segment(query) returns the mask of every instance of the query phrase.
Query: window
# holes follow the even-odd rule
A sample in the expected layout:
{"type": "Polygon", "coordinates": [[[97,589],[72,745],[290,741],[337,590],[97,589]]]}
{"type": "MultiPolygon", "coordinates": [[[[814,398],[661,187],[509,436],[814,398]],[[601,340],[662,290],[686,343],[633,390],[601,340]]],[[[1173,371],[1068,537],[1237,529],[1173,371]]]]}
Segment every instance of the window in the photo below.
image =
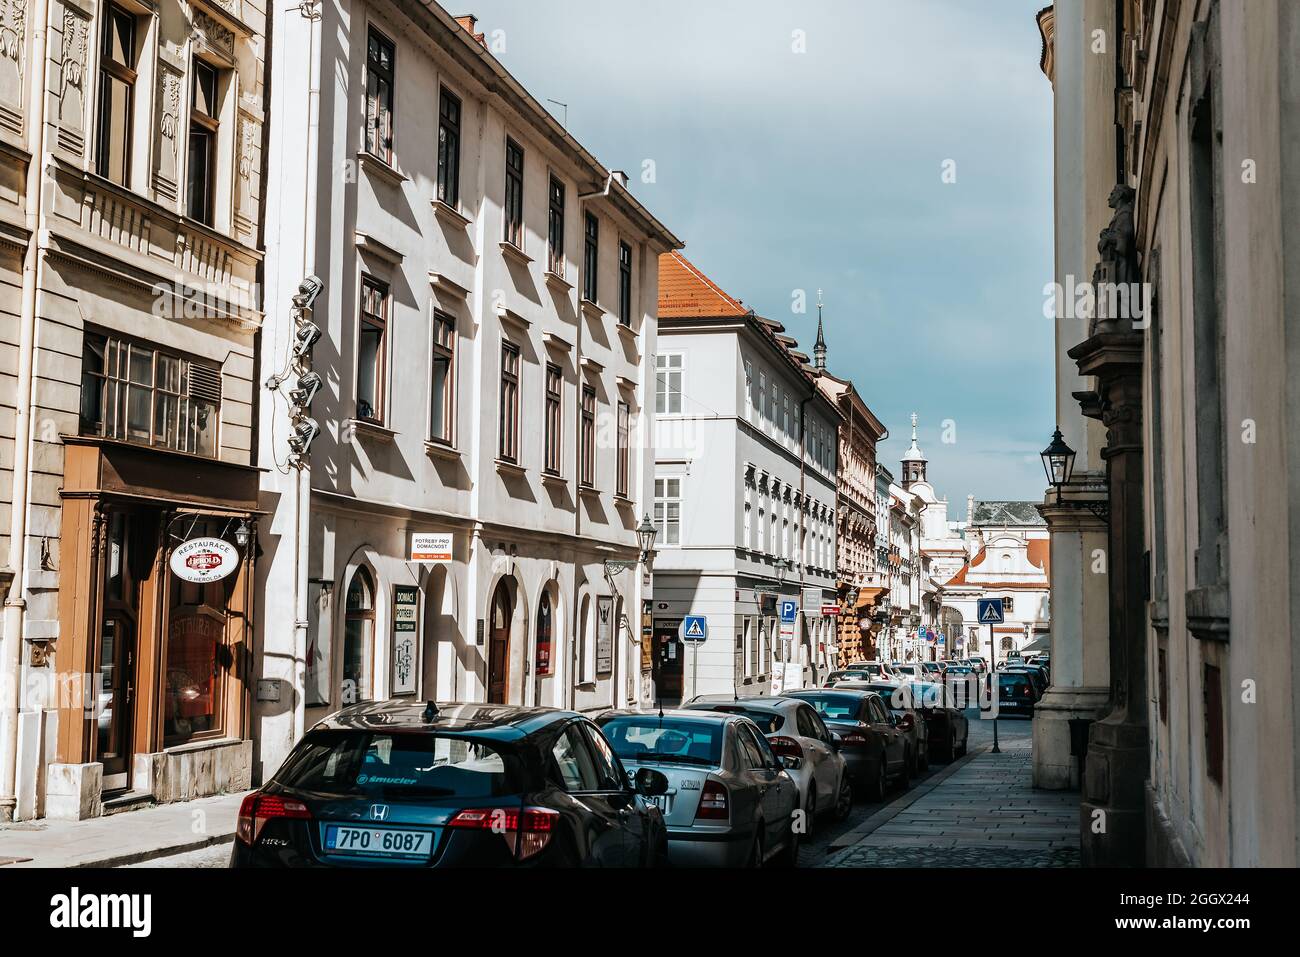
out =
{"type": "Polygon", "coordinates": [[[782,431],[788,439],[792,437],[790,431],[790,419],[789,415],[790,411],[789,394],[787,393],[782,400],[782,431]]]}
{"type": "Polygon", "coordinates": [[[434,334],[430,391],[430,440],[441,444],[450,445],[455,441],[453,428],[455,404],[454,382],[456,332],[454,318],[440,312],[435,312],[433,323],[434,334]]]}
{"type": "Polygon", "coordinates": [[[582,486],[589,488],[594,487],[596,443],[596,393],[594,388],[585,384],[582,389],[581,410],[581,428],[580,443],[581,455],[579,480],[582,486]]]}
{"type": "Polygon", "coordinates": [[[617,406],[617,450],[616,491],[618,495],[627,497],[629,489],[630,456],[629,443],[630,408],[628,404],[620,401],[617,406]]]}
{"type": "Polygon", "coordinates": [[[626,774],[608,742],[594,725],[582,721],[582,727],[588,740],[600,783],[600,789],[604,791],[624,791],[627,787],[626,774]]]}
{"type": "Polygon", "coordinates": [[[747,358],[744,362],[744,373],[745,377],[744,382],[746,393],[745,397],[746,411],[746,420],[752,423],[754,420],[755,409],[754,386],[754,380],[752,364],[747,358]]]}
{"type": "Polygon", "coordinates": [[[96,173],[122,186],[129,186],[134,83],[136,79],[136,18],[129,12],[111,3],[105,6],[99,76],[98,117],[98,133],[96,173]]]}
{"type": "Polygon", "coordinates": [[[632,249],[626,242],[619,241],[619,291],[618,298],[619,320],[622,325],[630,327],[632,323],[632,249]]]}
{"type": "Polygon", "coordinates": [[[540,599],[536,630],[535,673],[538,678],[548,676],[552,673],[553,627],[553,611],[550,593],[544,590],[540,599]]]}
{"type": "Polygon", "coordinates": [[[597,285],[599,223],[597,217],[591,213],[586,213],[585,220],[584,255],[583,268],[583,299],[593,303],[597,302],[598,284],[597,285]]]}
{"type": "Polygon", "coordinates": [[[1014,605],[1014,601],[1013,596],[1007,594],[1002,600],[1003,608],[1004,612],[1012,612],[1014,605]]]}
{"type": "Polygon", "coordinates": [[[218,367],[205,365],[115,337],[87,333],[83,355],[80,426],[82,433],[212,457],[218,454],[218,432],[222,395],[222,374],[218,367]]]}
{"type": "Polygon", "coordinates": [[[193,76],[187,173],[187,213],[190,218],[209,226],[213,223],[213,198],[215,182],[215,163],[219,108],[217,104],[217,69],[196,57],[193,61],[193,76]]]}
{"type": "Polygon", "coordinates": [[[545,443],[544,472],[557,476],[561,474],[562,452],[562,400],[563,374],[561,368],[554,364],[547,364],[545,376],[545,408],[544,439],[545,443]]]}
{"type": "Polygon", "coordinates": [[[656,355],[657,380],[656,385],[656,414],[681,414],[682,408],[683,355],[679,354],[656,355]]]}
{"type": "Polygon", "coordinates": [[[440,107],[438,141],[438,170],[437,193],[438,199],[453,207],[458,206],[459,190],[461,126],[461,101],[443,87],[440,92],[440,107]]]}
{"type": "Polygon", "coordinates": [[[584,792],[600,790],[600,780],[596,766],[579,727],[575,722],[562,732],[552,750],[555,767],[558,772],[558,780],[567,792],[584,792]]]}
{"type": "Polygon", "coordinates": [[[374,588],[369,572],[363,567],[358,567],[354,574],[346,594],[341,703],[345,705],[371,699],[373,692],[371,685],[375,615],[374,610],[374,588]]]}
{"type": "Polygon", "coordinates": [[[655,484],[654,522],[657,530],[657,542],[664,545],[681,545],[681,488],[682,480],[678,478],[656,478],[655,484]]]}
{"type": "Polygon", "coordinates": [[[767,418],[766,399],[767,394],[766,389],[766,376],[764,371],[759,372],[757,401],[758,415],[764,428],[766,428],[765,422],[767,418]]]}
{"type": "Polygon", "coordinates": [[[383,423],[383,399],[386,383],[386,340],[389,306],[388,289],[386,285],[368,276],[363,276],[359,323],[356,413],[357,418],[368,422],[383,423]]]}
{"type": "Polygon", "coordinates": [[[548,268],[551,273],[563,277],[564,273],[564,224],[565,186],[553,175],[550,179],[549,194],[548,239],[548,268]]]}
{"type": "Polygon", "coordinates": [[[394,44],[372,27],[368,32],[365,147],[366,151],[392,165],[393,118],[394,44]]]}
{"type": "Polygon", "coordinates": [[[524,150],[512,140],[507,139],[506,148],[506,166],[504,240],[518,248],[523,249],[523,188],[524,150]]]}
{"type": "Polygon", "coordinates": [[[1206,770],[1209,778],[1219,784],[1223,784],[1224,746],[1224,717],[1221,670],[1213,665],[1205,664],[1203,668],[1203,684],[1206,770]]]}
{"type": "Polygon", "coordinates": [[[503,340],[502,348],[500,392],[499,442],[498,457],[504,461],[514,463],[518,462],[519,432],[519,408],[520,352],[519,347],[508,341],[503,340]]]}

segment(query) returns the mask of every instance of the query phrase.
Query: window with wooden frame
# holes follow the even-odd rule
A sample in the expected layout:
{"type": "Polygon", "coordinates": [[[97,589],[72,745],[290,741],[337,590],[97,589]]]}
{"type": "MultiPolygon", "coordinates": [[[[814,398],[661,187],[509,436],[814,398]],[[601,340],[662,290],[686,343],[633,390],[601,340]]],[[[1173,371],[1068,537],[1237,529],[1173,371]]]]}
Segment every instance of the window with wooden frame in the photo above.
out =
{"type": "Polygon", "coordinates": [[[520,348],[507,340],[502,341],[501,356],[499,435],[498,457],[505,462],[518,464],[519,440],[519,414],[520,348]]]}
{"type": "Polygon", "coordinates": [[[548,271],[563,278],[564,272],[564,236],[565,190],[564,184],[554,176],[550,176],[549,187],[548,238],[548,271]]]}
{"type": "Polygon", "coordinates": [[[563,444],[562,407],[563,374],[560,366],[548,362],[545,373],[544,471],[551,476],[561,476],[563,444]]]}
{"type": "Polygon", "coordinates": [[[215,458],[219,451],[219,427],[222,398],[221,368],[158,350],[151,345],[88,331],[84,339],[80,419],[80,433],[215,458]]]}
{"type": "Polygon", "coordinates": [[[583,299],[593,303],[597,303],[598,285],[597,279],[598,261],[599,221],[595,215],[589,212],[585,216],[584,250],[583,269],[583,299]]]}
{"type": "Polygon", "coordinates": [[[210,227],[213,223],[216,149],[219,129],[218,82],[218,69],[199,58],[195,57],[192,62],[192,87],[187,172],[187,216],[210,227]]]}
{"type": "Polygon", "coordinates": [[[454,318],[436,310],[433,319],[433,333],[430,392],[430,417],[429,440],[449,447],[454,443],[456,330],[454,318]]]}
{"type": "Polygon", "coordinates": [[[596,391],[591,385],[584,385],[582,389],[581,404],[580,461],[579,477],[580,485],[591,489],[595,484],[596,430],[596,391]]]}
{"type": "Polygon", "coordinates": [[[393,120],[395,48],[393,42],[371,26],[368,31],[366,71],[366,109],[365,150],[391,166],[393,161],[393,120]]]}
{"type": "Polygon", "coordinates": [[[524,151],[514,140],[506,139],[506,171],[504,213],[504,240],[519,249],[523,249],[523,211],[524,151]]]}
{"type": "Polygon", "coordinates": [[[458,206],[459,192],[461,127],[461,100],[446,89],[440,88],[440,101],[438,143],[438,169],[437,192],[438,199],[454,208],[458,206]]]}
{"type": "Polygon", "coordinates": [[[631,327],[632,323],[632,251],[630,245],[620,240],[619,245],[619,287],[618,298],[619,322],[626,327],[631,327]]]}
{"type": "Polygon", "coordinates": [[[616,494],[626,498],[629,492],[630,462],[629,432],[630,428],[630,407],[628,403],[620,401],[617,406],[617,447],[616,494]]]}
{"type": "Polygon", "coordinates": [[[358,356],[356,382],[356,418],[381,425],[384,420],[384,402],[387,374],[387,333],[390,303],[388,285],[363,274],[362,281],[358,330],[358,356]]]}
{"type": "Polygon", "coordinates": [[[107,3],[104,8],[100,49],[96,170],[97,174],[123,186],[129,186],[134,99],[134,88],[137,77],[137,22],[134,14],[115,4],[107,3]]]}

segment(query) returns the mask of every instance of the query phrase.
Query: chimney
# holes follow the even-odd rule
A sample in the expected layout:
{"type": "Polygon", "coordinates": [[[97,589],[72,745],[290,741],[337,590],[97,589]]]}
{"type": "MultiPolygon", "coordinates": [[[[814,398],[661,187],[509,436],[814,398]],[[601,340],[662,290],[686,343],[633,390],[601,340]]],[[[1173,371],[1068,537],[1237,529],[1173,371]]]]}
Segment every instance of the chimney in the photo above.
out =
{"type": "Polygon", "coordinates": [[[487,47],[485,33],[476,33],[475,30],[478,18],[475,15],[469,14],[455,16],[456,22],[471,35],[473,39],[486,48],[487,47]]]}
{"type": "Polygon", "coordinates": [[[628,177],[625,171],[619,170],[612,170],[611,174],[614,180],[618,182],[626,190],[628,186],[628,177]]]}

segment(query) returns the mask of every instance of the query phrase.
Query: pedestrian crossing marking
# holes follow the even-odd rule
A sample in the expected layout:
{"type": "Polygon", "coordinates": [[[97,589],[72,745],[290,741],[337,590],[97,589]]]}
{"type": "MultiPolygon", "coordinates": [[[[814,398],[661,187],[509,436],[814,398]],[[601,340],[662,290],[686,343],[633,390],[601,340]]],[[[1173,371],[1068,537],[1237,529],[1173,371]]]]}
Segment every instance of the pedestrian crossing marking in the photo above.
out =
{"type": "Polygon", "coordinates": [[[686,633],[688,637],[704,637],[704,633],[699,619],[692,619],[689,624],[686,633]]]}

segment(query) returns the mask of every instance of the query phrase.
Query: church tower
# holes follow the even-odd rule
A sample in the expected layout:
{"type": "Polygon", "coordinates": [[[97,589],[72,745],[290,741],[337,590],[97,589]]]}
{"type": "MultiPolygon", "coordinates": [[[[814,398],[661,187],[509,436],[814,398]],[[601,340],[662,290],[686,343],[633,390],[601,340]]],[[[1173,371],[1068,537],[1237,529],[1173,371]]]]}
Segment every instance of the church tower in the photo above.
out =
{"type": "Polygon", "coordinates": [[[818,319],[817,336],[813,351],[815,369],[819,371],[826,371],[826,361],[827,347],[824,336],[822,317],[822,290],[818,289],[818,319]]]}
{"type": "Polygon", "coordinates": [[[918,415],[914,412],[911,417],[912,421],[912,440],[911,445],[901,460],[902,472],[902,485],[904,489],[909,489],[913,483],[926,481],[926,459],[919,447],[917,437],[917,429],[918,415]]]}

